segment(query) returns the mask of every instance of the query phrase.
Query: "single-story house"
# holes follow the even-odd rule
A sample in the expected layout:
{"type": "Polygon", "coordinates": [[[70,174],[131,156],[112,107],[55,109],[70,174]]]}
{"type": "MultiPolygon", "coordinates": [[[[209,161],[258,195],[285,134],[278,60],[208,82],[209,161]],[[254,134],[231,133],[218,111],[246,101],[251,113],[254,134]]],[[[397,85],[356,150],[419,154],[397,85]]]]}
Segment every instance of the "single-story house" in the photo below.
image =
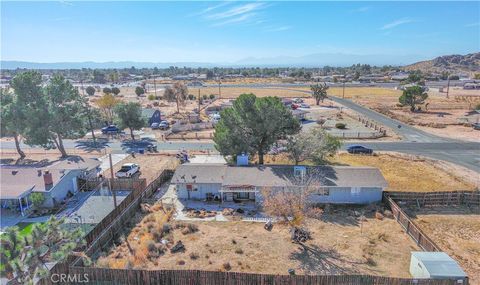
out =
{"type": "Polygon", "coordinates": [[[263,189],[268,188],[273,190],[299,187],[309,187],[310,199],[312,203],[329,203],[366,204],[381,201],[383,191],[388,185],[378,168],[368,167],[324,166],[292,166],[286,165],[252,166],[231,166],[223,164],[204,164],[186,163],[177,168],[171,182],[176,185],[177,193],[179,199],[231,201],[253,201],[261,203],[262,198],[261,193],[263,189]]]}
{"type": "Polygon", "coordinates": [[[0,166],[0,182],[1,186],[0,197],[0,205],[2,209],[18,210],[24,216],[27,210],[33,205],[30,197],[31,193],[43,193],[44,199],[43,207],[53,207],[64,201],[67,196],[78,192],[78,179],[81,178],[85,179],[95,177],[100,170],[100,161],[93,159],[82,159],[78,160],[64,160],[45,167],[9,166],[0,166]]]}
{"type": "Polygon", "coordinates": [[[144,118],[146,122],[149,127],[154,123],[159,123],[163,120],[161,118],[161,114],[160,110],[156,109],[148,108],[143,108],[142,111],[142,118],[144,118]]]}

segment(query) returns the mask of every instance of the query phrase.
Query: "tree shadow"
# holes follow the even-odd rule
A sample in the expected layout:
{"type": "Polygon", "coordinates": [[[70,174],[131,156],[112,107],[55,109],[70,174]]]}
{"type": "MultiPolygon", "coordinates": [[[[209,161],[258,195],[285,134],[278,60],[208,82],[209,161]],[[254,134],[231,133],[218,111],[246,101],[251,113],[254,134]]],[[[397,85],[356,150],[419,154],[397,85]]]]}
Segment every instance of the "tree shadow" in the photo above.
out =
{"type": "Polygon", "coordinates": [[[353,274],[360,272],[356,269],[357,265],[364,264],[363,262],[355,261],[351,259],[344,259],[335,249],[323,249],[316,245],[308,245],[300,243],[297,251],[291,253],[289,259],[300,261],[300,268],[307,274],[326,274],[330,275],[341,274],[353,274]]]}
{"type": "Polygon", "coordinates": [[[76,141],[76,148],[80,149],[87,152],[101,151],[103,149],[109,146],[109,140],[104,138],[97,138],[95,143],[91,140],[80,140],[76,141]]]}
{"type": "Polygon", "coordinates": [[[10,158],[6,158],[4,159],[0,159],[0,164],[3,165],[17,166],[34,167],[39,168],[48,166],[58,161],[60,160],[58,159],[53,160],[45,159],[39,160],[35,160],[27,158],[20,158],[16,159],[10,158]]]}
{"type": "Polygon", "coordinates": [[[139,152],[140,148],[145,150],[148,146],[153,146],[158,142],[154,139],[150,138],[143,138],[139,140],[126,140],[122,142],[121,146],[124,151],[128,153],[135,152],[139,152]]]}

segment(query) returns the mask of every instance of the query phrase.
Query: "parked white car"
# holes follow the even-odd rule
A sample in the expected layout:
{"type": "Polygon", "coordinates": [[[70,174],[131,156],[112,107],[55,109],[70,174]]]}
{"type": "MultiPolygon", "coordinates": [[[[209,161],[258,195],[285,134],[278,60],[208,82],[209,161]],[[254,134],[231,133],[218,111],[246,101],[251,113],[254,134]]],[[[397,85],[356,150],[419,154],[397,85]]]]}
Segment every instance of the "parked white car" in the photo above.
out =
{"type": "Polygon", "coordinates": [[[214,113],[210,115],[210,120],[215,123],[217,123],[220,119],[221,118],[220,114],[216,113],[214,113]]]}
{"type": "Polygon", "coordinates": [[[119,178],[127,178],[131,177],[138,172],[139,172],[140,168],[139,165],[138,165],[134,163],[125,163],[127,164],[123,164],[120,170],[116,173],[116,177],[119,178]]]}

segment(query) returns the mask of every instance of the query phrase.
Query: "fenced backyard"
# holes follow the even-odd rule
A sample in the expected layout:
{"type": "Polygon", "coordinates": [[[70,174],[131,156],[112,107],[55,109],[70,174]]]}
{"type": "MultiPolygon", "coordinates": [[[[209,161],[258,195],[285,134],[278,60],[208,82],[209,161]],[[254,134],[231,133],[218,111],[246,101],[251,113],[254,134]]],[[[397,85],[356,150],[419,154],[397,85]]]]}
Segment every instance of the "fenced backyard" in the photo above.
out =
{"type": "MultiPolygon", "coordinates": [[[[52,268],[51,273],[68,274],[72,276],[88,276],[89,281],[104,283],[121,284],[218,284],[234,284],[238,285],[255,284],[275,285],[280,284],[293,284],[297,285],[310,284],[387,284],[402,285],[410,284],[431,285],[435,284],[442,285],[459,284],[457,280],[445,280],[400,278],[368,275],[292,275],[262,274],[235,272],[188,270],[151,270],[129,269],[117,269],[77,266],[75,258],[70,258],[67,263],[59,263],[52,268]]],[[[405,212],[399,205],[406,205],[420,207],[473,205],[478,206],[479,193],[470,191],[456,191],[452,192],[426,193],[400,192],[385,192],[384,201],[390,208],[394,217],[412,239],[425,251],[442,251],[420,228],[405,212]]],[[[98,231],[93,231],[87,243],[86,254],[90,256],[103,247],[112,240],[123,224],[129,217],[132,211],[136,211],[142,199],[150,196],[163,183],[172,176],[172,170],[166,170],[154,181],[142,189],[133,191],[129,200],[124,200],[125,204],[102,221],[103,225],[97,225],[98,231]]],[[[52,284],[51,279],[45,279],[39,284],[52,284]]],[[[74,281],[69,284],[76,284],[74,281]]]]}

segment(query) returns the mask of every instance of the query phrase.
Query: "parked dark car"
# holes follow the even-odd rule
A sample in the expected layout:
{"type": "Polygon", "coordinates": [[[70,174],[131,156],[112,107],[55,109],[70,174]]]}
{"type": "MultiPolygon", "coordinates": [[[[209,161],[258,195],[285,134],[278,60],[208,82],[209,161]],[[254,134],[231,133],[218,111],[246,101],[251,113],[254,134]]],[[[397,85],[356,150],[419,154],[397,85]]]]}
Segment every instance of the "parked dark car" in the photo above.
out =
{"type": "Polygon", "coordinates": [[[104,134],[115,134],[120,132],[120,129],[118,128],[114,125],[110,125],[101,129],[103,135],[104,134]]]}
{"type": "Polygon", "coordinates": [[[474,130],[480,130],[480,123],[473,123],[472,126],[474,130]]]}
{"type": "Polygon", "coordinates": [[[372,154],[373,152],[373,150],[369,148],[359,145],[352,145],[347,148],[348,153],[355,154],[372,154]]]}

